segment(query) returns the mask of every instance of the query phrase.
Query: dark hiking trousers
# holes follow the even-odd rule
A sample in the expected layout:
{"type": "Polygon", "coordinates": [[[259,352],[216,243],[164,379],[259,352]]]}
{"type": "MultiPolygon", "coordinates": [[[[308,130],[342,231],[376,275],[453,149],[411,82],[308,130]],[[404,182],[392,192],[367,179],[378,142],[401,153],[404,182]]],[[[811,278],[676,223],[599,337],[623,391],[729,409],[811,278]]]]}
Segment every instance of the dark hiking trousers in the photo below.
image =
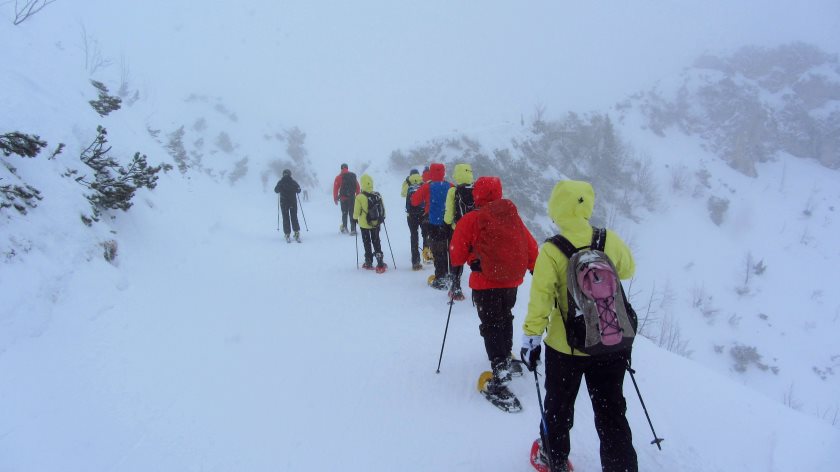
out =
{"type": "Polygon", "coordinates": [[[409,213],[407,216],[407,222],[409,229],[411,241],[411,252],[412,264],[419,264],[421,260],[420,255],[419,242],[420,230],[423,218],[423,214],[415,214],[409,213]]]}
{"type": "Polygon", "coordinates": [[[381,259],[382,255],[380,236],[380,230],[378,226],[372,229],[360,228],[365,253],[364,254],[365,263],[372,264],[374,255],[381,259]]]}
{"type": "Polygon", "coordinates": [[[581,379],[585,378],[594,413],[595,426],[600,439],[600,454],[603,472],[638,472],[637,457],[632,442],[632,434],[625,416],[626,404],[622,389],[629,352],[614,353],[597,356],[574,356],[561,353],[546,345],[545,368],[545,412],[552,463],[563,463],[567,460],[570,449],[570,430],[573,424],[575,402],[581,383],[581,379]]]}
{"type": "Polygon", "coordinates": [[[356,220],[352,218],[355,201],[352,197],[347,199],[340,199],[339,202],[341,207],[342,215],[342,226],[346,228],[350,228],[351,231],[356,231],[356,220]],[[348,226],[348,217],[350,220],[350,226],[348,226]]]}
{"type": "Polygon", "coordinates": [[[297,213],[297,201],[293,200],[289,201],[281,200],[281,211],[283,222],[283,230],[285,235],[289,235],[292,230],[296,232],[300,230],[297,213]]]}
{"type": "Polygon", "coordinates": [[[484,340],[486,352],[491,364],[507,358],[511,355],[513,331],[513,320],[512,309],[516,303],[517,287],[512,288],[499,288],[479,290],[472,289],[472,299],[481,322],[479,326],[480,333],[484,340]]]}
{"type": "Polygon", "coordinates": [[[429,245],[433,255],[435,271],[435,279],[440,279],[447,278],[449,273],[449,239],[451,235],[451,228],[447,225],[438,225],[428,224],[428,232],[430,241],[429,245]]]}

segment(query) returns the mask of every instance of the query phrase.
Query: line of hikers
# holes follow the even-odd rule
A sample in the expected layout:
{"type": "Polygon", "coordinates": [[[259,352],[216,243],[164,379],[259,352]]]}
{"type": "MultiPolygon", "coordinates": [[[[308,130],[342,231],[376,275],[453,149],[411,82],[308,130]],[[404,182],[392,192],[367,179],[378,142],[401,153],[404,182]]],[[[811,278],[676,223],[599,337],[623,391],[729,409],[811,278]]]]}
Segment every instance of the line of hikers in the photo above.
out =
{"type": "MultiPolygon", "coordinates": [[[[593,228],[589,221],[594,210],[595,192],[588,182],[565,180],[556,183],[548,201],[548,213],[561,232],[540,247],[521,219],[514,203],[503,197],[501,178],[489,176],[474,179],[470,164],[456,164],[453,175],[455,183],[447,182],[445,165],[434,162],[422,171],[412,169],[401,187],[410,235],[412,269],[423,269],[421,261],[434,263],[434,274],[426,280],[433,289],[449,290],[450,301],[465,299],[460,283],[464,264],[470,265],[469,287],[480,321],[479,330],[493,374],[481,392],[503,402],[516,399],[507,387],[513,376],[522,374],[520,363],[533,373],[538,363],[545,343],[545,407],[531,461],[538,470],[567,471],[575,401],[584,378],[593,408],[596,429],[599,436],[603,472],[638,471],[637,458],[627,417],[622,383],[629,364],[636,319],[619,281],[634,276],[635,264],[630,248],[611,230],[593,228]],[[518,361],[513,359],[513,311],[519,287],[528,271],[533,275],[518,361]],[[610,286],[608,295],[596,295],[601,286],[610,286]]],[[[373,179],[365,173],[359,181],[344,163],[333,187],[333,201],[342,208],[341,232],[356,235],[357,225],[361,229],[366,269],[385,270],[378,229],[386,216],[381,196],[373,190],[373,179]]],[[[295,212],[290,220],[297,239],[299,231],[295,212]]],[[[281,207],[292,207],[283,203],[282,178],[275,190],[281,194],[281,207]]],[[[288,239],[289,231],[284,212],[284,231],[288,239]]]]}

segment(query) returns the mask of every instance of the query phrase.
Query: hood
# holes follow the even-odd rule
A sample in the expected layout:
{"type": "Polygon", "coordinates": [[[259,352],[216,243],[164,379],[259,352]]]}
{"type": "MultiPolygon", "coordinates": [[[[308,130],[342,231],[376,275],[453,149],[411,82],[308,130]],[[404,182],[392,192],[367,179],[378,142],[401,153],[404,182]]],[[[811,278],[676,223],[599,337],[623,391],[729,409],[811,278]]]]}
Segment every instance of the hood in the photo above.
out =
{"type": "Polygon", "coordinates": [[[349,169],[345,168],[343,168],[340,170],[340,174],[344,174],[350,172],[349,169]]]}
{"type": "Polygon", "coordinates": [[[370,193],[374,191],[374,183],[372,177],[367,174],[363,174],[360,179],[360,186],[362,191],[370,193]]]}
{"type": "Polygon", "coordinates": [[[457,186],[465,184],[467,185],[472,184],[474,180],[473,175],[472,169],[470,164],[457,164],[454,168],[453,174],[453,178],[457,186]]]}
{"type": "Polygon", "coordinates": [[[476,207],[480,207],[494,201],[502,198],[502,185],[499,177],[491,176],[487,176],[478,178],[473,187],[473,198],[476,207]]]}
{"type": "Polygon", "coordinates": [[[594,190],[589,182],[565,180],[557,183],[553,189],[548,204],[548,213],[551,218],[560,229],[563,234],[578,233],[584,234],[592,231],[589,221],[593,211],[595,198],[594,190]]]}
{"type": "Polygon", "coordinates": [[[441,163],[433,163],[430,167],[429,173],[429,177],[431,181],[443,181],[445,177],[445,165],[441,163]]]}
{"type": "Polygon", "coordinates": [[[423,179],[420,174],[412,174],[410,175],[409,175],[407,180],[410,185],[414,185],[421,184],[423,183],[423,179]]]}

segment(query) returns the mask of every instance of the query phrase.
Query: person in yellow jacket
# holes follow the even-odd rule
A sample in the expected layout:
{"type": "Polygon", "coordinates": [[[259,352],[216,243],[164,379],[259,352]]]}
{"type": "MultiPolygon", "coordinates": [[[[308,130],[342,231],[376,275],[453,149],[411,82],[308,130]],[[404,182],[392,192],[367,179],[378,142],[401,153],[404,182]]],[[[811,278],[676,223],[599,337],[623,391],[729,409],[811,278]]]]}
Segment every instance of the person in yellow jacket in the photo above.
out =
{"type": "Polygon", "coordinates": [[[374,191],[374,183],[372,177],[364,173],[361,177],[361,192],[355,198],[353,214],[353,219],[357,221],[360,228],[365,252],[364,256],[365,261],[362,267],[369,270],[375,269],[372,264],[374,256],[377,260],[376,271],[383,272],[387,266],[383,260],[380,237],[380,226],[385,218],[385,207],[380,194],[374,191]],[[379,216],[373,217],[377,205],[379,209],[379,216]]]}
{"type": "Polygon", "coordinates": [[[417,169],[411,169],[409,176],[403,181],[401,195],[405,200],[405,207],[410,236],[412,267],[413,270],[422,270],[421,259],[419,245],[419,236],[422,235],[423,247],[425,251],[428,247],[428,237],[426,231],[426,225],[422,225],[425,212],[425,203],[416,206],[411,204],[411,197],[419,188],[423,183],[422,177],[417,169]]]}
{"type": "MultiPolygon", "coordinates": [[[[474,179],[471,165],[462,163],[454,166],[453,177],[456,186],[449,188],[446,198],[445,205],[444,222],[452,227],[453,231],[458,221],[467,213],[473,210],[475,206],[473,198],[473,185],[474,179]]],[[[449,292],[450,298],[454,300],[465,300],[461,286],[461,278],[463,270],[463,265],[458,266],[450,265],[450,272],[451,284],[449,292]]]]}
{"type": "MultiPolygon", "coordinates": [[[[568,259],[558,247],[551,243],[544,243],[541,248],[534,269],[527,314],[523,325],[522,360],[528,369],[533,371],[540,358],[542,335],[546,332],[545,343],[545,406],[546,436],[541,432],[541,454],[548,455],[556,470],[565,471],[570,450],[570,430],[573,423],[575,402],[583,377],[593,406],[595,423],[601,443],[600,450],[602,468],[604,472],[623,471],[636,472],[638,468],[636,452],[633,447],[631,430],[625,416],[626,404],[623,394],[623,381],[631,350],[591,356],[571,350],[566,337],[565,320],[568,303],[566,273],[568,259]]],[[[555,185],[548,203],[548,213],[560,230],[561,234],[577,248],[588,247],[592,240],[593,229],[589,222],[594,207],[595,195],[591,184],[580,181],[561,181],[555,185]]],[[[635,263],[630,249],[615,232],[607,230],[604,251],[614,263],[618,275],[622,280],[632,277],[635,271],[635,263]]]]}

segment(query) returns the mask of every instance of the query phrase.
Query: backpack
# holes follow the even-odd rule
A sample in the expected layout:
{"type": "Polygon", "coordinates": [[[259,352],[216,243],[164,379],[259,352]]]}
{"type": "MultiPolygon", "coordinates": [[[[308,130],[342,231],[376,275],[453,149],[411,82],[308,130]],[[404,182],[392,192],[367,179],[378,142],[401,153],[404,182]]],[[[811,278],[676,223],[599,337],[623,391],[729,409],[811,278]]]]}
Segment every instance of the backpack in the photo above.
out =
{"type": "Polygon", "coordinates": [[[465,214],[475,209],[473,194],[472,189],[473,191],[472,185],[468,184],[463,184],[456,187],[454,197],[454,215],[453,222],[457,223],[465,214]]]}
{"type": "Polygon", "coordinates": [[[356,195],[356,190],[357,186],[356,175],[351,172],[347,172],[342,175],[342,181],[339,190],[339,194],[340,196],[352,198],[356,195]]]}
{"type": "Polygon", "coordinates": [[[444,220],[446,197],[448,192],[451,187],[451,183],[444,181],[434,181],[429,183],[429,221],[432,225],[439,226],[444,225],[444,220]]]}
{"type": "Polygon", "coordinates": [[[411,204],[411,199],[413,194],[422,186],[422,182],[417,184],[409,184],[407,189],[406,200],[406,213],[413,215],[423,215],[425,207],[425,201],[419,205],[415,206],[411,204]]]}
{"type": "Polygon", "coordinates": [[[476,211],[477,224],[478,230],[474,251],[480,263],[480,270],[483,276],[491,281],[501,283],[515,283],[521,280],[528,268],[528,240],[522,236],[522,224],[515,206],[509,199],[499,199],[485,205],[476,211]]]}
{"type": "Polygon", "coordinates": [[[366,217],[368,224],[372,226],[378,226],[384,219],[384,208],[380,194],[376,192],[370,193],[364,192],[368,202],[366,217]]]}
{"type": "Polygon", "coordinates": [[[602,228],[593,228],[593,237],[589,247],[577,248],[563,236],[556,235],[546,240],[559,248],[569,260],[566,273],[568,304],[565,325],[568,344],[573,349],[591,355],[603,354],[630,349],[634,340],[638,323],[637,315],[627,299],[613,263],[604,251],[606,235],[606,230],[602,228]]]}

